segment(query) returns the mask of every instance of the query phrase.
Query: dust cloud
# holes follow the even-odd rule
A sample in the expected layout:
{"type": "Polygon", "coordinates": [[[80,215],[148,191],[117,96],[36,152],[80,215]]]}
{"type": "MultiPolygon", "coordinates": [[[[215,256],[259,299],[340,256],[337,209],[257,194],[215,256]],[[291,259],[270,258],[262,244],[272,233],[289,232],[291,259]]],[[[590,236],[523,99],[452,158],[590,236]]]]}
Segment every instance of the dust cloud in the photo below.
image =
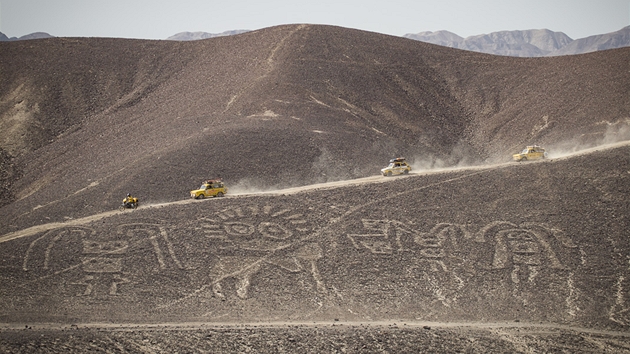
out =
{"type": "Polygon", "coordinates": [[[412,168],[412,172],[425,172],[432,171],[436,172],[446,170],[450,170],[478,166],[486,164],[482,158],[475,153],[473,148],[467,143],[463,142],[460,142],[455,145],[448,155],[441,157],[434,155],[434,154],[414,155],[406,159],[412,168]]]}
{"type": "Polygon", "coordinates": [[[277,187],[266,185],[265,186],[264,181],[258,180],[251,178],[243,178],[237,182],[228,186],[228,194],[233,195],[254,194],[267,193],[272,192],[278,189],[277,187]]]}
{"type": "MultiPolygon", "coordinates": [[[[266,181],[250,178],[242,179],[229,187],[229,195],[243,195],[288,192],[294,189],[299,190],[356,183],[370,183],[376,181],[375,177],[380,177],[380,168],[386,167],[389,161],[385,160],[380,167],[367,169],[356,166],[340,166],[340,162],[335,160],[334,155],[323,149],[321,155],[312,163],[311,174],[308,182],[297,180],[285,180],[272,186],[266,181]]],[[[519,151],[514,151],[508,154],[504,152],[486,157],[480,156],[468,143],[458,143],[447,155],[440,155],[432,153],[411,155],[399,154],[390,158],[405,157],[412,168],[411,174],[418,174],[456,170],[461,169],[490,167],[513,162],[511,155],[519,151]]],[[[542,146],[547,150],[549,159],[560,158],[585,153],[592,149],[614,145],[626,142],[630,143],[630,118],[615,123],[601,122],[606,125],[605,131],[567,141],[542,146]]]]}
{"type": "Polygon", "coordinates": [[[593,136],[583,135],[572,140],[556,143],[545,147],[550,158],[560,158],[581,153],[595,148],[630,141],[630,117],[613,123],[607,122],[601,122],[602,125],[606,125],[606,130],[602,133],[593,133],[593,136]]]}

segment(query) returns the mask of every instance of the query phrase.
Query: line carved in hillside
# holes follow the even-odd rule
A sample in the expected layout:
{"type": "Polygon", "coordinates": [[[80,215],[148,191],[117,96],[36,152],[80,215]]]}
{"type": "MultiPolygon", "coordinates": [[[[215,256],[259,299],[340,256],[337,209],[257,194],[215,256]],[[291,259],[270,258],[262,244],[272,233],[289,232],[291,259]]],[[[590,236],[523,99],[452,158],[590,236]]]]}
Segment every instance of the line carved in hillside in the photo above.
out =
{"type": "Polygon", "coordinates": [[[267,68],[263,74],[254,80],[238,93],[232,95],[226,105],[224,110],[221,112],[223,113],[227,112],[231,107],[238,99],[242,94],[245,91],[249,89],[262,79],[266,77],[268,73],[272,71],[274,67],[274,58],[279,49],[283,47],[285,42],[295,33],[301,30],[307,26],[303,24],[298,26],[288,34],[281,39],[271,50],[269,55],[266,60],[267,68]]]}
{"type": "Polygon", "coordinates": [[[126,262],[130,256],[129,250],[148,240],[160,271],[168,268],[185,269],[176,255],[171,242],[165,228],[161,225],[141,223],[119,225],[114,235],[99,232],[92,228],[81,226],[74,226],[55,229],[47,232],[30,243],[24,257],[22,267],[24,271],[44,271],[46,275],[39,279],[44,279],[51,276],[78,270],[82,274],[78,280],[68,284],[85,288],[77,295],[86,296],[94,294],[95,288],[108,284],[108,295],[119,295],[119,285],[132,283],[128,276],[129,271],[126,262]],[[80,250],[80,257],[79,262],[57,269],[54,263],[67,264],[68,260],[55,259],[55,251],[59,251],[63,242],[63,250],[68,250],[68,245],[75,246],[80,250]]]}
{"type": "Polygon", "coordinates": [[[494,241],[494,249],[491,267],[495,269],[503,269],[512,266],[516,272],[513,276],[513,281],[518,284],[519,280],[517,272],[521,266],[533,268],[546,267],[553,269],[564,269],[550,243],[554,239],[558,241],[566,248],[573,248],[577,247],[569,237],[561,230],[537,223],[524,223],[519,225],[505,221],[491,222],[475,233],[470,232],[464,225],[449,223],[438,223],[428,232],[421,232],[402,222],[394,220],[362,219],[362,227],[367,232],[359,234],[351,233],[345,234],[356,250],[366,249],[375,254],[389,254],[408,251],[417,252],[419,257],[431,262],[433,270],[442,269],[447,271],[447,267],[442,260],[445,256],[445,243],[450,242],[452,247],[456,247],[464,240],[470,240],[476,243],[482,243],[494,241]]]}
{"type": "MultiPolygon", "coordinates": [[[[251,287],[258,281],[296,279],[290,286],[300,291],[311,292],[317,299],[323,296],[332,301],[347,295],[327,272],[323,273],[319,270],[350,258],[366,267],[378,266],[380,257],[396,259],[405,264],[404,270],[393,275],[411,288],[419,287],[445,308],[456,306],[458,299],[466,294],[465,287],[474,282],[477,273],[495,272],[512,284],[511,295],[526,303],[532,295],[531,286],[537,282],[558,285],[569,316],[574,319],[579,311],[579,295],[576,291],[571,266],[564,261],[572,257],[566,252],[578,247],[564,231],[541,223],[515,223],[507,221],[494,221],[475,229],[456,223],[441,222],[429,227],[387,218],[345,219],[344,223],[331,221],[323,228],[317,230],[309,220],[306,210],[267,205],[247,204],[218,210],[212,214],[199,216],[189,227],[173,227],[160,223],[131,223],[103,229],[81,226],[69,226],[47,231],[29,243],[21,267],[42,279],[65,274],[65,289],[74,289],[74,295],[87,299],[94,296],[113,299],[138,291],[136,287],[145,283],[144,276],[147,270],[166,279],[173,276],[194,278],[194,283],[182,288],[183,294],[160,299],[155,307],[164,309],[184,301],[209,295],[218,300],[246,300],[252,296],[251,287]],[[198,236],[198,246],[189,246],[172,240],[192,233],[198,236]],[[67,249],[78,256],[73,262],[61,258],[67,249]],[[471,258],[471,246],[486,249],[471,258]],[[135,269],[139,263],[134,257],[142,257],[144,270],[135,269]]],[[[627,281],[620,277],[617,303],[610,311],[610,320],[626,323],[627,319],[627,281]]]]}
{"type": "Polygon", "coordinates": [[[305,271],[310,273],[317,289],[325,292],[325,287],[317,266],[317,260],[322,257],[321,247],[315,242],[307,242],[296,249],[291,251],[289,255],[276,255],[275,252],[289,248],[298,243],[310,229],[306,226],[307,222],[302,214],[297,212],[290,208],[276,209],[271,206],[248,205],[244,207],[227,208],[218,212],[214,218],[203,217],[199,219],[200,224],[205,236],[216,244],[218,249],[217,264],[212,267],[211,286],[213,294],[220,298],[225,298],[222,284],[225,279],[232,278],[237,280],[236,296],[243,299],[247,297],[252,277],[264,269],[270,267],[293,273],[305,271]],[[249,252],[245,255],[234,256],[231,251],[236,249],[249,252]]]}

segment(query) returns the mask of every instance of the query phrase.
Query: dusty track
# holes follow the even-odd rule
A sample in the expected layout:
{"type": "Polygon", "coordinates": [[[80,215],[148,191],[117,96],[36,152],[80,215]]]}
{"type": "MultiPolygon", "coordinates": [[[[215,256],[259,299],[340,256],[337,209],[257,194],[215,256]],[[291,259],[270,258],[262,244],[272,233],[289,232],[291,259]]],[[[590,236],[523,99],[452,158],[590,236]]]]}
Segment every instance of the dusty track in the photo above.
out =
{"type": "MultiPolygon", "coordinates": [[[[387,178],[380,175],[349,180],[337,181],[283,189],[249,193],[242,193],[236,192],[223,198],[242,198],[257,195],[279,195],[294,194],[307,191],[329,189],[374,183],[386,183],[390,181],[402,178],[413,178],[414,176],[466,171],[484,171],[502,168],[508,168],[518,165],[513,162],[504,163],[441,169],[418,171],[414,171],[406,176],[399,176],[387,178]]],[[[63,227],[82,225],[124,213],[128,213],[133,211],[126,211],[113,210],[107,212],[95,214],[90,216],[71,220],[64,222],[49,223],[38,225],[0,236],[0,243],[63,227]]],[[[553,161],[566,159],[591,153],[597,151],[616,148],[621,146],[630,145],[630,141],[624,141],[611,144],[604,145],[564,154],[560,157],[554,158],[545,161],[527,162],[530,163],[541,163],[546,162],[553,163],[553,161]]],[[[162,208],[175,205],[186,205],[186,204],[207,202],[215,199],[203,200],[186,199],[178,201],[154,204],[142,204],[141,209],[162,208]]]]}
{"type": "MultiPolygon", "coordinates": [[[[399,176],[386,178],[380,175],[350,180],[338,181],[310,185],[269,191],[248,193],[233,193],[222,198],[244,198],[256,195],[279,195],[294,194],[307,191],[329,189],[374,183],[386,183],[393,180],[404,178],[412,178],[420,175],[435,174],[469,170],[474,171],[481,171],[499,168],[506,168],[514,164],[508,163],[503,164],[487,165],[428,171],[419,171],[413,172],[406,176],[399,176]]],[[[133,212],[132,210],[114,210],[96,214],[90,216],[71,220],[64,222],[57,222],[38,225],[0,236],[0,243],[63,227],[82,225],[110,217],[133,212]]],[[[141,204],[141,209],[149,209],[162,208],[175,205],[182,205],[214,201],[216,198],[200,200],[189,199],[171,202],[152,204],[141,204]]]]}
{"type": "Polygon", "coordinates": [[[451,322],[377,320],[379,321],[267,321],[238,323],[210,322],[177,322],[149,323],[126,323],[122,324],[106,323],[82,323],[78,325],[74,325],[51,323],[12,323],[0,325],[0,329],[13,330],[22,330],[27,326],[37,330],[59,330],[76,328],[97,329],[112,331],[157,330],[163,331],[176,330],[194,330],[218,328],[236,328],[240,329],[263,328],[285,328],[296,327],[315,328],[327,326],[365,326],[374,328],[385,327],[426,328],[465,328],[488,329],[512,329],[517,330],[521,329],[530,332],[549,331],[560,330],[602,335],[609,335],[621,337],[630,337],[630,333],[623,331],[614,331],[545,323],[511,322],[451,322]]]}

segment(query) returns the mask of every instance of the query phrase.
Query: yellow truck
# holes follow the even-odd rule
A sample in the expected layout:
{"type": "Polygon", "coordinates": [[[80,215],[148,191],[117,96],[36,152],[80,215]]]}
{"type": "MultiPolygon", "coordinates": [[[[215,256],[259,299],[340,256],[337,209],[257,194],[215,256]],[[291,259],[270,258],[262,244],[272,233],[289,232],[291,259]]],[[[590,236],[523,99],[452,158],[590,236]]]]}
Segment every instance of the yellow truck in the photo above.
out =
{"type": "Polygon", "coordinates": [[[513,154],[513,160],[518,162],[530,160],[534,160],[543,159],[547,158],[547,153],[544,148],[537,145],[527,146],[521,153],[513,154]]]}
{"type": "Polygon", "coordinates": [[[213,179],[204,181],[199,189],[190,191],[191,198],[196,199],[203,199],[206,197],[222,197],[227,193],[228,189],[220,179],[213,179]]]}

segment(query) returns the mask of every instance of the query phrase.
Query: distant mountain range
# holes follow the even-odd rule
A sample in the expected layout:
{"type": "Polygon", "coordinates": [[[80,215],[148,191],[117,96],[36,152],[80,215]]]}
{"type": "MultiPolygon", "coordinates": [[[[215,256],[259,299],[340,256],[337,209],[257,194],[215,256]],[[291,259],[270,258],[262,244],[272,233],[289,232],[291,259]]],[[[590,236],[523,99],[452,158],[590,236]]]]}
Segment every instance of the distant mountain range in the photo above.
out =
{"type": "Polygon", "coordinates": [[[38,39],[49,38],[53,38],[54,36],[44,32],[37,32],[22,36],[18,38],[19,37],[8,37],[0,31],[0,41],[10,41],[23,40],[38,39]]]}
{"type": "MultiPolygon", "coordinates": [[[[525,57],[535,57],[569,55],[585,53],[630,46],[630,25],[617,31],[605,34],[591,36],[574,40],[562,32],[556,32],[545,29],[502,31],[476,35],[464,38],[454,33],[445,30],[433,32],[427,31],[414,34],[405,34],[403,37],[424,42],[465,50],[504,56],[525,57]]],[[[251,30],[232,30],[219,33],[197,32],[181,32],[167,38],[167,40],[182,41],[188,41],[240,34],[251,30]]],[[[37,32],[17,38],[13,37],[10,38],[0,32],[0,41],[10,41],[48,38],[55,37],[45,32],[37,32]]]]}
{"type": "Polygon", "coordinates": [[[217,37],[234,35],[247,32],[250,30],[234,30],[230,31],[226,31],[221,33],[193,32],[181,32],[167,38],[167,40],[187,41],[194,40],[198,40],[217,37]]]}
{"type": "Polygon", "coordinates": [[[422,32],[415,34],[407,34],[403,36],[407,38],[454,48],[497,55],[523,57],[531,57],[554,56],[578,54],[630,46],[630,25],[615,32],[591,36],[585,38],[574,40],[561,32],[554,32],[546,29],[530,30],[502,31],[472,36],[463,38],[451,32],[446,31],[428,32],[422,32]]]}
{"type": "MultiPolygon", "coordinates": [[[[615,32],[591,36],[585,38],[574,40],[562,32],[556,32],[545,29],[531,30],[500,31],[463,38],[454,33],[448,31],[422,32],[415,34],[405,34],[403,37],[448,47],[497,55],[520,57],[533,57],[554,56],[578,54],[630,46],[630,25],[615,32]]],[[[215,34],[203,32],[181,32],[166,39],[170,40],[196,40],[248,32],[248,30],[237,30],[215,34]]]]}

